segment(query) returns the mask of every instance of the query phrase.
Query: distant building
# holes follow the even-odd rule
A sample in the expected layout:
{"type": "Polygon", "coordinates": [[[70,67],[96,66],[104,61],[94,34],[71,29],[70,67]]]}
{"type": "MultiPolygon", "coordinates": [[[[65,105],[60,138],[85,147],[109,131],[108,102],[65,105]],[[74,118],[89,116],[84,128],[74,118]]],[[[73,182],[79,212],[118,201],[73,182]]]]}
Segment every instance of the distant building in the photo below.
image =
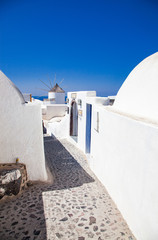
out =
{"type": "Polygon", "coordinates": [[[53,88],[49,90],[48,95],[48,99],[44,99],[44,104],[65,104],[65,92],[56,82],[56,84],[53,88]]]}

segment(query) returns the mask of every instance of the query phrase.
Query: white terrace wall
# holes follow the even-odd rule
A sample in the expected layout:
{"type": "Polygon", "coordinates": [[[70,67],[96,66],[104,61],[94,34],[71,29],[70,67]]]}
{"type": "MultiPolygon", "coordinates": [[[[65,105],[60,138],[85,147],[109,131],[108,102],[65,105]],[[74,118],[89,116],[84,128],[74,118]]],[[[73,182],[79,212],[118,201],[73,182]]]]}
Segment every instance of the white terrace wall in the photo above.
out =
{"type": "Polygon", "coordinates": [[[65,104],[51,104],[47,105],[43,105],[42,108],[42,118],[45,120],[49,120],[55,117],[61,117],[65,116],[67,109],[67,105],[65,104]]]}
{"type": "Polygon", "coordinates": [[[100,180],[105,186],[121,212],[137,239],[142,240],[158,240],[158,160],[158,126],[151,125],[107,110],[104,106],[100,107],[96,105],[92,105],[92,112],[91,145],[91,168],[100,180]],[[99,133],[94,128],[94,120],[93,116],[97,111],[99,114],[99,133]]]}
{"type": "Polygon", "coordinates": [[[20,160],[20,162],[26,164],[28,175],[29,180],[39,180],[43,181],[47,179],[45,164],[43,141],[41,111],[41,105],[26,104],[22,95],[13,83],[0,71],[0,112],[1,110],[0,119],[0,128],[1,132],[0,137],[0,163],[10,163],[15,162],[17,156],[20,160]]]}

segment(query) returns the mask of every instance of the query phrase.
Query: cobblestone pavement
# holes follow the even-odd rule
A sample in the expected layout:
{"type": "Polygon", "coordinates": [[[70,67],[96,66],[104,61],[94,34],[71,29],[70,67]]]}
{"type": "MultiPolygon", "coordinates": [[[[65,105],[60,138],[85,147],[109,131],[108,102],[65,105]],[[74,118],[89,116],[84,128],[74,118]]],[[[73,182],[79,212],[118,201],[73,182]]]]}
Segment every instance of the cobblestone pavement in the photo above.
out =
{"type": "Polygon", "coordinates": [[[88,167],[85,155],[66,140],[61,140],[60,143],[57,139],[50,137],[45,137],[45,151],[47,163],[54,177],[53,184],[49,183],[45,184],[41,183],[34,184],[19,195],[6,200],[1,200],[0,205],[0,240],[10,240],[19,239],[25,240],[29,239],[52,240],[68,240],[90,240],[88,239],[102,240],[106,239],[111,240],[133,240],[135,239],[123,218],[105,189],[88,167]]]}

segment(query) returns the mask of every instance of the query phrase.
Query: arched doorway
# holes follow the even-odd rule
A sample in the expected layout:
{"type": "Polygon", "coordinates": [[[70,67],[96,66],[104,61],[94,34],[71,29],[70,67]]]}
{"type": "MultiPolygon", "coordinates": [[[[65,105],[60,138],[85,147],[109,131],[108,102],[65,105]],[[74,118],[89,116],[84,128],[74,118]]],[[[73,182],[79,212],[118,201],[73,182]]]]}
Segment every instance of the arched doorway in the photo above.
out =
{"type": "Polygon", "coordinates": [[[78,131],[78,113],[77,104],[74,99],[71,104],[70,119],[70,137],[71,135],[74,139],[75,140],[77,141],[78,131]]]}

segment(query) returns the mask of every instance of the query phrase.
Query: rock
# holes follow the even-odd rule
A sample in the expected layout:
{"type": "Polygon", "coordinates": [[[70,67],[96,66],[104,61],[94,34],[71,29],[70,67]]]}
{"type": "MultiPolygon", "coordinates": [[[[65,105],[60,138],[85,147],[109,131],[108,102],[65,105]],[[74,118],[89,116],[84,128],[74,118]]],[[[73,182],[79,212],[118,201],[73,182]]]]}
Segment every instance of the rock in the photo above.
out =
{"type": "Polygon", "coordinates": [[[18,230],[23,230],[25,228],[23,227],[19,227],[18,230]]]}
{"type": "Polygon", "coordinates": [[[69,218],[65,217],[60,220],[61,221],[67,221],[68,219],[69,218]]]}
{"type": "Polygon", "coordinates": [[[80,227],[85,226],[83,225],[85,224],[81,223],[77,225],[80,227]]]}
{"type": "Polygon", "coordinates": [[[62,234],[58,233],[56,233],[56,235],[58,238],[62,238],[64,236],[62,234]]]}
{"type": "Polygon", "coordinates": [[[35,207],[35,204],[32,204],[29,206],[30,208],[35,207]]]}
{"type": "Polygon", "coordinates": [[[33,214],[31,214],[30,217],[33,218],[37,218],[37,216],[33,214]]]}
{"type": "Polygon", "coordinates": [[[17,222],[13,222],[11,225],[13,226],[19,223],[17,222]]]}
{"type": "Polygon", "coordinates": [[[19,169],[9,169],[11,170],[7,169],[3,168],[2,170],[1,168],[0,175],[0,180],[1,184],[5,185],[11,183],[9,182],[13,182],[17,180],[21,177],[21,174],[19,169]]]}
{"type": "Polygon", "coordinates": [[[98,229],[98,226],[94,226],[93,229],[95,231],[99,230],[98,229]]]}
{"type": "Polygon", "coordinates": [[[68,214],[69,217],[72,217],[74,215],[72,214],[68,214]]]}
{"type": "Polygon", "coordinates": [[[89,232],[88,235],[89,238],[93,238],[94,236],[95,235],[91,232],[89,232]]]}
{"type": "Polygon", "coordinates": [[[0,200],[5,194],[5,189],[1,187],[0,190],[0,200]]]}
{"type": "Polygon", "coordinates": [[[75,222],[76,224],[79,220],[79,218],[76,218],[72,220],[75,222]]]}
{"type": "Polygon", "coordinates": [[[82,237],[78,237],[78,240],[85,240],[85,238],[81,236],[82,237]]]}
{"type": "Polygon", "coordinates": [[[29,240],[30,238],[30,236],[25,236],[27,237],[23,237],[22,240],[29,240]]]}
{"type": "Polygon", "coordinates": [[[39,235],[40,234],[40,230],[34,230],[34,235],[39,235]]]}
{"type": "Polygon", "coordinates": [[[28,181],[27,184],[28,187],[32,186],[34,184],[30,181],[28,181]]]}
{"type": "Polygon", "coordinates": [[[91,225],[95,223],[96,223],[96,218],[92,216],[90,218],[89,216],[90,223],[89,221],[89,225],[91,225]]]}

